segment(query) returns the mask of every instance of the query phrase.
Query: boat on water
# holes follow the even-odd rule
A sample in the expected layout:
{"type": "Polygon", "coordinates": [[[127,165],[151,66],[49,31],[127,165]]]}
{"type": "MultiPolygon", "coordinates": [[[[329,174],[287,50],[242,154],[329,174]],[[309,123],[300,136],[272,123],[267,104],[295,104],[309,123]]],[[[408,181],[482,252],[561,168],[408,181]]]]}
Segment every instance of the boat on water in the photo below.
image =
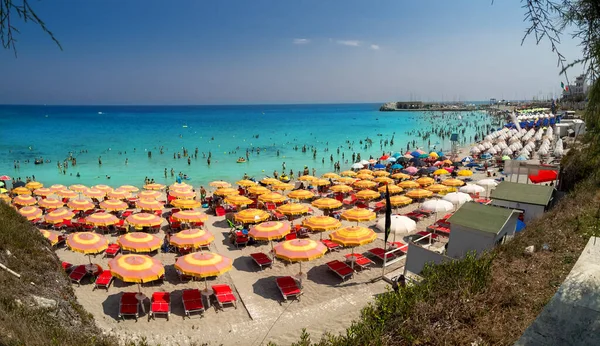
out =
{"type": "Polygon", "coordinates": [[[238,158],[236,162],[239,163],[245,163],[246,161],[246,159],[242,158],[238,158]]]}
{"type": "Polygon", "coordinates": [[[279,177],[279,180],[285,183],[291,182],[289,181],[291,180],[287,175],[283,175],[279,177]]]}

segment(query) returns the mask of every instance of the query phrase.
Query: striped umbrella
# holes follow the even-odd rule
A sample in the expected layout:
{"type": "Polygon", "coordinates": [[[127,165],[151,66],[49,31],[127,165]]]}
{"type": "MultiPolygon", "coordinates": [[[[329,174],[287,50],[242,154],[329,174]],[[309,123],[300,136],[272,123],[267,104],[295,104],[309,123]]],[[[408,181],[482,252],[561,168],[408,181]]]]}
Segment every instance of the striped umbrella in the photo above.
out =
{"type": "Polygon", "coordinates": [[[132,232],[121,236],[117,239],[117,243],[123,248],[123,250],[135,252],[151,252],[156,250],[160,248],[162,244],[162,240],[158,237],[154,235],[146,233],[140,232],[132,232]]]}
{"type": "Polygon", "coordinates": [[[342,206],[342,202],[332,198],[330,198],[324,197],[326,198],[321,198],[316,200],[311,203],[313,206],[322,210],[336,209],[342,206]]]}
{"type": "Polygon", "coordinates": [[[212,194],[219,196],[238,195],[239,193],[240,192],[236,189],[232,188],[219,188],[212,194]]]}
{"type": "Polygon", "coordinates": [[[63,222],[66,220],[68,220],[72,219],[75,215],[71,210],[65,208],[61,208],[53,211],[45,215],[45,220],[47,223],[51,223],[55,224],[63,222]]]}
{"type": "Polygon", "coordinates": [[[320,232],[337,229],[341,227],[342,225],[340,221],[332,217],[328,216],[313,216],[303,221],[303,226],[313,231],[320,231],[320,232]]]}
{"type": "Polygon", "coordinates": [[[314,193],[311,192],[307,190],[298,189],[300,190],[291,191],[287,196],[293,199],[304,200],[311,199],[315,197],[314,193]]]}
{"type": "Polygon", "coordinates": [[[296,203],[289,203],[282,205],[277,208],[277,211],[285,215],[299,215],[303,214],[308,213],[309,210],[308,207],[302,204],[296,203]]]}
{"type": "Polygon", "coordinates": [[[386,171],[376,171],[371,175],[378,177],[386,177],[390,176],[390,173],[386,171]]]}
{"type": "Polygon", "coordinates": [[[226,188],[231,187],[231,185],[230,183],[225,181],[220,180],[218,181],[213,181],[209,183],[209,186],[213,187],[222,188],[226,188]]]}
{"type": "Polygon", "coordinates": [[[368,209],[364,208],[355,208],[344,211],[340,216],[344,219],[350,221],[360,222],[373,220],[376,218],[376,214],[368,209]]]}
{"type": "Polygon", "coordinates": [[[367,174],[372,175],[373,171],[368,169],[362,169],[357,172],[359,174],[367,174]]]}
{"type": "Polygon", "coordinates": [[[205,278],[206,289],[208,290],[206,279],[208,277],[212,277],[221,275],[230,270],[233,262],[231,259],[212,252],[196,252],[179,257],[174,265],[177,270],[186,275],[192,276],[200,278],[205,278]]]}
{"type": "Polygon", "coordinates": [[[50,185],[50,189],[56,192],[57,191],[63,190],[67,189],[67,187],[61,184],[55,184],[51,186],[50,185]]]}
{"type": "Polygon", "coordinates": [[[122,185],[116,190],[127,191],[131,193],[134,193],[139,191],[139,188],[136,187],[132,185],[122,185]]]}
{"type": "Polygon", "coordinates": [[[33,220],[37,219],[41,217],[43,213],[41,209],[37,207],[33,206],[26,206],[22,208],[17,211],[28,220],[33,220]]]}
{"type": "Polygon", "coordinates": [[[64,206],[64,203],[60,200],[53,198],[48,198],[44,199],[41,199],[38,203],[39,206],[45,208],[49,209],[53,209],[60,208],[64,206]]]}
{"type": "Polygon", "coordinates": [[[359,173],[356,177],[357,179],[366,180],[373,180],[375,177],[373,175],[365,173],[359,173]]]}
{"type": "Polygon", "coordinates": [[[76,192],[82,192],[88,189],[89,188],[84,185],[80,184],[76,184],[69,186],[69,189],[76,192]]]}
{"type": "Polygon", "coordinates": [[[42,183],[35,181],[31,181],[25,185],[25,187],[31,190],[40,189],[38,188],[43,188],[44,185],[42,183]]]}
{"type": "Polygon", "coordinates": [[[215,239],[213,234],[203,229],[193,228],[195,229],[187,229],[179,232],[173,235],[170,239],[170,244],[182,248],[188,247],[195,248],[208,245],[215,239]]]}
{"type": "Polygon", "coordinates": [[[410,189],[419,188],[420,186],[420,184],[414,181],[410,180],[406,180],[401,182],[397,185],[405,189],[410,189]]]}
{"type": "Polygon", "coordinates": [[[109,198],[114,199],[121,199],[130,198],[132,193],[126,190],[114,189],[116,190],[109,191],[107,195],[109,198]]]}
{"type": "Polygon", "coordinates": [[[141,283],[154,281],[164,276],[165,271],[161,262],[153,258],[146,255],[132,254],[127,254],[125,255],[120,255],[111,260],[108,264],[113,276],[116,277],[125,282],[141,283]]]}
{"type": "Polygon", "coordinates": [[[447,186],[456,187],[462,186],[465,184],[462,180],[456,179],[447,179],[443,181],[442,180],[442,184],[447,186]]]}
{"type": "Polygon", "coordinates": [[[78,233],[73,233],[68,236],[66,242],[67,246],[73,251],[78,252],[85,254],[96,254],[101,252],[108,248],[108,240],[104,236],[91,232],[80,232],[78,233]]]}
{"type": "Polygon", "coordinates": [[[394,182],[394,180],[390,178],[382,176],[378,177],[376,177],[373,181],[377,182],[378,183],[389,184],[393,184],[394,182]]]}
{"type": "Polygon", "coordinates": [[[337,184],[339,185],[334,185],[329,188],[331,191],[341,193],[345,193],[349,192],[353,190],[353,188],[347,185],[343,184],[337,184]]]}
{"type": "Polygon", "coordinates": [[[272,188],[273,190],[277,190],[282,191],[290,190],[294,189],[295,186],[294,185],[289,183],[284,183],[280,182],[278,183],[273,185],[272,188]]]}
{"type": "Polygon", "coordinates": [[[252,186],[247,189],[248,193],[255,195],[259,195],[272,192],[270,190],[262,186],[258,185],[253,185],[255,186],[252,186]]]}
{"type": "Polygon", "coordinates": [[[83,191],[83,195],[84,195],[91,198],[97,198],[97,199],[105,197],[107,192],[106,191],[95,188],[90,188],[88,189],[83,191]]]}
{"type": "Polygon", "coordinates": [[[31,195],[32,193],[32,191],[25,187],[24,187],[20,186],[22,187],[17,187],[12,190],[12,193],[18,195],[31,195]]]}
{"type": "Polygon", "coordinates": [[[54,193],[50,188],[42,188],[44,187],[36,189],[32,192],[36,195],[41,196],[45,196],[45,197],[50,195],[54,193]]]}
{"type": "Polygon", "coordinates": [[[248,234],[257,240],[262,240],[269,241],[281,238],[290,233],[291,228],[290,224],[286,222],[274,221],[267,221],[256,225],[250,229],[248,234]]]}
{"type": "Polygon", "coordinates": [[[103,191],[106,193],[107,193],[113,190],[114,189],[110,186],[103,184],[99,184],[92,187],[95,189],[103,191]]]}
{"type": "Polygon", "coordinates": [[[364,189],[366,190],[362,190],[356,193],[356,197],[359,199],[368,200],[379,198],[381,197],[380,193],[376,192],[372,190],[364,189]]]}
{"type": "Polygon", "coordinates": [[[152,184],[148,184],[144,185],[144,189],[149,190],[161,190],[165,188],[165,185],[156,183],[150,183],[152,184]]]}
{"type": "Polygon", "coordinates": [[[191,210],[184,210],[174,213],[172,216],[176,221],[189,223],[192,222],[202,222],[207,221],[209,217],[205,214],[199,211],[191,210]]]}
{"type": "Polygon", "coordinates": [[[136,207],[142,210],[147,210],[151,211],[158,210],[162,210],[164,207],[163,203],[160,202],[154,199],[139,199],[136,203],[136,207]]]}
{"type": "Polygon", "coordinates": [[[435,183],[435,181],[433,178],[427,177],[421,177],[416,180],[417,183],[422,186],[426,186],[431,185],[435,183]]]}
{"type": "Polygon", "coordinates": [[[365,189],[372,188],[378,185],[377,184],[377,183],[373,181],[367,180],[358,180],[360,181],[356,181],[353,185],[358,188],[365,189]]]}
{"type": "Polygon", "coordinates": [[[254,201],[251,199],[244,196],[238,195],[229,195],[224,198],[225,203],[238,206],[252,204],[254,201]]]}
{"type": "Polygon", "coordinates": [[[410,198],[405,196],[401,196],[399,195],[397,196],[391,196],[390,198],[390,202],[393,207],[396,207],[410,204],[413,200],[410,198]]]}
{"type": "Polygon", "coordinates": [[[37,199],[31,196],[27,195],[17,195],[13,200],[13,204],[21,206],[29,206],[34,205],[37,203],[37,199]]]}
{"type": "Polygon", "coordinates": [[[287,200],[287,197],[279,193],[273,192],[269,193],[263,194],[258,197],[258,201],[264,202],[277,203],[281,203],[287,200]]]}
{"type": "Polygon", "coordinates": [[[382,186],[378,188],[378,191],[382,193],[386,193],[386,191],[389,190],[390,195],[394,195],[402,192],[403,190],[402,188],[396,185],[392,185],[390,184],[388,185],[382,186]]]}
{"type": "Polygon", "coordinates": [[[95,213],[86,217],[85,221],[87,222],[85,223],[95,226],[108,226],[118,224],[119,220],[116,216],[110,213],[100,212],[99,213],[95,213]]]}
{"type": "Polygon", "coordinates": [[[162,194],[161,192],[152,190],[144,190],[146,191],[142,191],[137,194],[137,197],[141,199],[158,199],[162,194]]]}
{"type": "Polygon", "coordinates": [[[198,201],[190,199],[179,199],[172,201],[170,204],[177,208],[184,209],[192,209],[197,208],[201,206],[201,203],[198,201]]]}
{"type": "Polygon", "coordinates": [[[322,175],[322,178],[329,179],[337,179],[341,177],[337,174],[333,172],[329,172],[322,175]]]}
{"type": "Polygon", "coordinates": [[[395,179],[402,180],[410,179],[410,175],[403,173],[396,173],[390,176],[395,179]]]}
{"type": "Polygon", "coordinates": [[[196,197],[196,193],[190,189],[172,189],[170,190],[169,191],[169,195],[175,197],[179,199],[193,199],[196,197]]]}
{"type": "Polygon", "coordinates": [[[120,200],[114,199],[107,199],[109,200],[105,200],[100,203],[100,207],[108,211],[122,211],[127,209],[129,205],[125,202],[120,200]]]}
{"type": "Polygon", "coordinates": [[[340,176],[345,177],[354,177],[358,174],[356,172],[349,170],[347,170],[342,172],[341,171],[340,176]]]}
{"type": "Polygon", "coordinates": [[[372,230],[370,228],[358,226],[352,226],[348,227],[341,228],[329,234],[330,239],[334,242],[346,247],[354,247],[364,245],[372,242],[377,239],[377,234],[372,230]]]}
{"type": "Polygon", "coordinates": [[[158,226],[162,224],[163,220],[162,218],[156,215],[147,213],[136,213],[138,214],[133,214],[127,217],[126,220],[127,223],[136,227],[149,227],[158,226]]]}
{"type": "Polygon", "coordinates": [[[74,198],[78,196],[78,194],[77,192],[64,188],[66,189],[57,190],[53,190],[56,195],[62,198],[74,198]]]}
{"type": "Polygon", "coordinates": [[[67,202],[67,206],[72,209],[74,210],[78,210],[82,211],[91,210],[95,208],[95,205],[91,202],[87,200],[81,199],[72,199],[67,202]]]}
{"type": "Polygon", "coordinates": [[[315,177],[310,175],[304,175],[300,177],[299,176],[298,180],[308,182],[318,179],[318,178],[315,177]]]}
{"type": "Polygon", "coordinates": [[[246,179],[242,179],[244,180],[237,181],[236,184],[238,185],[247,188],[245,187],[255,186],[257,183],[253,181],[246,179]]]}
{"type": "Polygon", "coordinates": [[[434,185],[427,186],[425,189],[432,192],[437,193],[439,193],[444,192],[448,190],[448,186],[447,186],[440,184],[432,184],[434,185]]]}
{"type": "Polygon", "coordinates": [[[184,182],[180,183],[175,183],[169,186],[170,189],[178,189],[189,190],[193,188],[192,186],[184,182]]]}
{"type": "Polygon", "coordinates": [[[343,177],[337,180],[337,181],[344,184],[354,184],[357,180],[356,178],[352,177],[343,177]]]}
{"type": "Polygon", "coordinates": [[[319,242],[309,239],[296,239],[283,242],[274,247],[274,252],[277,257],[281,259],[293,262],[300,262],[300,274],[302,274],[301,262],[305,261],[310,261],[321,257],[326,253],[327,249],[325,245],[321,242],[319,242]]]}
{"type": "Polygon", "coordinates": [[[265,178],[260,181],[260,182],[265,185],[271,185],[276,184],[280,182],[278,179],[274,178],[265,178]]]}
{"type": "Polygon", "coordinates": [[[49,241],[52,246],[56,245],[59,241],[60,234],[56,232],[48,230],[39,229],[40,233],[49,241]]]}
{"type": "Polygon", "coordinates": [[[406,196],[415,199],[420,199],[430,197],[433,195],[433,192],[427,190],[421,189],[415,189],[410,191],[409,191],[404,195],[406,196]]]}
{"type": "Polygon", "coordinates": [[[261,222],[269,219],[271,215],[267,212],[259,209],[250,208],[237,212],[234,216],[235,220],[239,222],[252,224],[261,222]]]}
{"type": "Polygon", "coordinates": [[[6,203],[11,203],[11,200],[10,196],[9,196],[5,194],[0,194],[0,200],[4,201],[6,203]]]}

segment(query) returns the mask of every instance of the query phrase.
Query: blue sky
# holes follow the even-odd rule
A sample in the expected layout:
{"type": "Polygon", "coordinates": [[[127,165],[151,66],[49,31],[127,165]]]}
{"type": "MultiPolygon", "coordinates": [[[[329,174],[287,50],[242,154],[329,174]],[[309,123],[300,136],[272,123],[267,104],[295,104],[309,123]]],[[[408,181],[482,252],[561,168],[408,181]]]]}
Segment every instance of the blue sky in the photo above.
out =
{"type": "MultiPolygon", "coordinates": [[[[281,0],[162,1],[150,0],[43,0],[31,3],[62,44],[63,52],[33,24],[21,25],[17,58],[8,50],[0,51],[0,64],[3,76],[0,85],[0,103],[33,104],[235,104],[260,103],[375,102],[394,100],[483,100],[491,98],[520,99],[559,93],[561,80],[554,56],[547,43],[536,46],[532,38],[520,45],[527,24],[518,1],[456,0],[426,0],[420,1],[386,0],[371,1],[281,0]]],[[[565,36],[561,49],[569,60],[580,56],[580,49],[565,36]]],[[[581,71],[573,70],[571,79],[581,71]]]]}

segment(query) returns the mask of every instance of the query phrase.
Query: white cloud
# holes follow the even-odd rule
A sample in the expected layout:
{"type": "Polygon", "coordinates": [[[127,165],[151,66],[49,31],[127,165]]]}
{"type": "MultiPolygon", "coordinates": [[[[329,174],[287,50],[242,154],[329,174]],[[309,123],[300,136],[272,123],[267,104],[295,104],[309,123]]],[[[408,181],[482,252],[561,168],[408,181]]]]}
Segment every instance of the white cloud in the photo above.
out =
{"type": "Polygon", "coordinates": [[[310,39],[302,38],[297,38],[293,40],[293,42],[294,44],[301,45],[310,43],[310,39]]]}
{"type": "Polygon", "coordinates": [[[356,47],[360,45],[360,42],[356,40],[338,40],[337,43],[343,45],[347,46],[351,46],[356,47]]]}
{"type": "Polygon", "coordinates": [[[373,45],[370,45],[370,49],[375,50],[379,50],[380,48],[380,46],[375,44],[371,44],[373,45]]]}

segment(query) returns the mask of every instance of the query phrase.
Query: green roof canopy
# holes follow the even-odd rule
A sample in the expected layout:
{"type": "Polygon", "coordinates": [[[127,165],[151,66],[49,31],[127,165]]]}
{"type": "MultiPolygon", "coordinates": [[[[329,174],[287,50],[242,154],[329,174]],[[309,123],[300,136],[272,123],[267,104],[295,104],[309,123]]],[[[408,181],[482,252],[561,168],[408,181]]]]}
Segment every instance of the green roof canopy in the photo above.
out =
{"type": "Polygon", "coordinates": [[[550,186],[516,183],[504,181],[499,184],[491,193],[491,199],[503,200],[530,204],[547,206],[553,194],[554,187],[550,186]]]}
{"type": "Polygon", "coordinates": [[[480,203],[470,202],[462,205],[448,220],[451,225],[455,224],[473,229],[495,234],[499,232],[513,213],[513,210],[505,208],[479,204],[480,203]]]}

